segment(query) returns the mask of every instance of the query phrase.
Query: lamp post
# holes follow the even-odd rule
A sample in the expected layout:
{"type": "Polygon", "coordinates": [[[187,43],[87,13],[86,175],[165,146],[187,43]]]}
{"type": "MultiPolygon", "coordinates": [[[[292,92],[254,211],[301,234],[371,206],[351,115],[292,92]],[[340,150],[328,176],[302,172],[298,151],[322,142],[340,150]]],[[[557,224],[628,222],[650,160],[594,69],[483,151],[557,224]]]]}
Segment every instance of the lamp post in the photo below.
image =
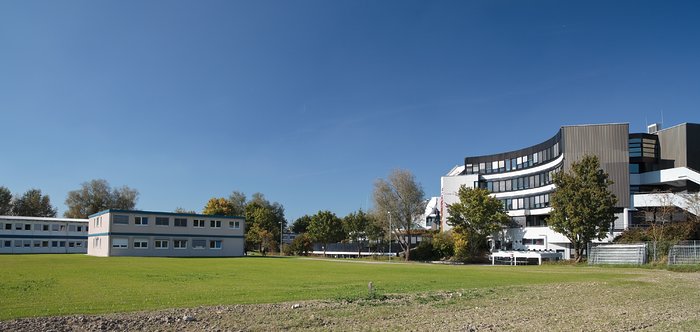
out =
{"type": "Polygon", "coordinates": [[[280,242],[279,247],[280,253],[279,251],[280,256],[282,256],[282,252],[283,238],[283,221],[281,221],[279,222],[280,226],[280,242]]]}
{"type": "Polygon", "coordinates": [[[387,212],[389,216],[389,260],[391,260],[393,255],[392,250],[391,243],[392,245],[392,228],[391,217],[391,213],[392,212],[388,211],[387,212]]]}

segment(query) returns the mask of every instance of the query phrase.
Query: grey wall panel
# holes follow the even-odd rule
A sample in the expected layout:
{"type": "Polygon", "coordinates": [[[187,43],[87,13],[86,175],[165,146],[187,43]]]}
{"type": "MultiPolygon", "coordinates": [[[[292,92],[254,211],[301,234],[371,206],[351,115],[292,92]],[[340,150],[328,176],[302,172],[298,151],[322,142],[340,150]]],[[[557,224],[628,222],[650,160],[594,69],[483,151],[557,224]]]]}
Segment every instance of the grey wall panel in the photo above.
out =
{"type": "Polygon", "coordinates": [[[691,168],[697,171],[700,171],[700,124],[688,123],[686,125],[687,163],[687,167],[691,168]]]}
{"type": "Polygon", "coordinates": [[[572,163],[577,161],[587,154],[594,155],[599,158],[602,169],[609,174],[609,178],[615,183],[609,188],[618,198],[617,207],[629,207],[630,203],[629,178],[629,153],[628,148],[629,124],[605,124],[603,125],[593,125],[571,126],[562,127],[562,137],[564,157],[564,170],[569,171],[572,163]]]}
{"type": "Polygon", "coordinates": [[[687,141],[686,130],[686,124],[682,124],[662,130],[656,133],[659,138],[660,154],[661,161],[660,162],[662,168],[684,167],[688,166],[685,141],[687,141]]]}

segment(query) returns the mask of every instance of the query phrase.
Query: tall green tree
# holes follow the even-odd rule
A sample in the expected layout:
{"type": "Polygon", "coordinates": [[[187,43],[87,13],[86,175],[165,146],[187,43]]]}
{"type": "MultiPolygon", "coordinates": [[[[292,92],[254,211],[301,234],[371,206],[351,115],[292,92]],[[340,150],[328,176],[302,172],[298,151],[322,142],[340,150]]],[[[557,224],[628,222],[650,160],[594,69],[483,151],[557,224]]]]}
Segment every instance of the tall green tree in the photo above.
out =
{"type": "Polygon", "coordinates": [[[459,202],[448,206],[449,216],[447,220],[448,225],[453,226],[453,231],[461,235],[467,240],[468,252],[470,259],[478,260],[485,249],[488,236],[498,232],[509,224],[509,217],[505,211],[502,203],[496,198],[491,196],[488,190],[480,188],[468,188],[462,185],[458,192],[459,202]]]}
{"type": "Polygon", "coordinates": [[[357,245],[358,255],[359,257],[361,255],[361,251],[363,244],[367,237],[367,231],[371,221],[370,220],[369,215],[365,213],[360,209],[357,213],[354,212],[349,214],[343,218],[343,228],[346,234],[347,234],[347,238],[357,245]]]}
{"type": "Polygon", "coordinates": [[[291,230],[293,233],[300,234],[307,232],[308,227],[311,221],[311,216],[308,215],[304,215],[296,220],[291,226],[291,230]]]}
{"type": "Polygon", "coordinates": [[[102,179],[95,179],[82,183],[80,189],[70,191],[67,196],[65,203],[68,209],[63,215],[68,218],[86,218],[92,214],[109,209],[116,209],[131,210],[135,208],[139,193],[137,190],[125,186],[118,188],[112,188],[106,180],[102,179]]]}
{"type": "Polygon", "coordinates": [[[20,197],[15,199],[12,205],[12,214],[18,216],[45,217],[55,217],[58,211],[51,205],[49,195],[43,195],[40,189],[30,189],[20,197]]]}
{"type": "Polygon", "coordinates": [[[335,243],[343,240],[345,236],[341,219],[339,218],[333,213],[329,211],[319,211],[318,213],[312,216],[310,226],[309,224],[308,232],[310,236],[315,242],[319,242],[324,244],[324,257],[326,254],[326,250],[329,243],[335,243]]]}
{"type": "Polygon", "coordinates": [[[12,195],[9,189],[3,186],[0,186],[0,215],[10,215],[12,211],[12,195]]]}
{"type": "Polygon", "coordinates": [[[201,214],[210,215],[235,216],[237,216],[235,208],[231,202],[225,198],[211,198],[207,203],[201,214]]]}
{"type": "Polygon", "coordinates": [[[549,227],[565,236],[573,244],[576,262],[580,262],[583,256],[583,252],[589,242],[594,239],[602,240],[606,235],[615,219],[614,210],[618,198],[608,189],[613,183],[601,168],[597,156],[586,155],[580,161],[572,163],[570,172],[559,172],[554,176],[555,192],[551,195],[550,202],[552,209],[548,222],[549,227]]]}
{"type": "Polygon", "coordinates": [[[405,260],[409,260],[410,250],[412,243],[411,230],[416,228],[416,220],[423,214],[426,204],[422,187],[417,183],[413,174],[405,170],[394,170],[389,176],[387,180],[381,179],[375,182],[375,186],[373,196],[377,215],[383,217],[387,226],[392,225],[389,229],[390,235],[395,235],[405,254],[405,260]],[[391,217],[391,223],[387,221],[391,217]]]}

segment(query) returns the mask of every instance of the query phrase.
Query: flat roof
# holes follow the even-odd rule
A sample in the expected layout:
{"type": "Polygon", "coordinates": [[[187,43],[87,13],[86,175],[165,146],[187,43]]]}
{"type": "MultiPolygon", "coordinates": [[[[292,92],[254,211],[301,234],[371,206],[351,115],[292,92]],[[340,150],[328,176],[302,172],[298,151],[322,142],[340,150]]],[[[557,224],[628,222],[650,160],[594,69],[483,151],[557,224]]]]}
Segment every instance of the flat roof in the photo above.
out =
{"type": "Polygon", "coordinates": [[[240,216],[209,215],[201,214],[180,213],[172,212],[153,211],[135,210],[108,209],[91,215],[88,217],[90,218],[98,216],[109,213],[118,213],[141,214],[163,215],[172,216],[178,216],[197,217],[212,218],[235,219],[245,219],[244,217],[240,216]]]}
{"type": "Polygon", "coordinates": [[[7,220],[30,221],[54,222],[84,222],[86,223],[90,220],[86,219],[66,218],[43,217],[39,217],[17,216],[0,216],[0,220],[7,220]]]}

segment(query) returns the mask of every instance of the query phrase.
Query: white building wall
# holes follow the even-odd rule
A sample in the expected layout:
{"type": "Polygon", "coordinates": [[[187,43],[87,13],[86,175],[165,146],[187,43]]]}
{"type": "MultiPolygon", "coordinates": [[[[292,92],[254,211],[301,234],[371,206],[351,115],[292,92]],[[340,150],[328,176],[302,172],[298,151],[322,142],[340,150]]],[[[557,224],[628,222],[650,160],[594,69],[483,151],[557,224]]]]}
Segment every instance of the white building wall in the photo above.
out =
{"type": "Polygon", "coordinates": [[[87,253],[86,245],[88,229],[87,219],[55,218],[12,216],[0,216],[0,253],[11,254],[50,253],[87,253]]]}

